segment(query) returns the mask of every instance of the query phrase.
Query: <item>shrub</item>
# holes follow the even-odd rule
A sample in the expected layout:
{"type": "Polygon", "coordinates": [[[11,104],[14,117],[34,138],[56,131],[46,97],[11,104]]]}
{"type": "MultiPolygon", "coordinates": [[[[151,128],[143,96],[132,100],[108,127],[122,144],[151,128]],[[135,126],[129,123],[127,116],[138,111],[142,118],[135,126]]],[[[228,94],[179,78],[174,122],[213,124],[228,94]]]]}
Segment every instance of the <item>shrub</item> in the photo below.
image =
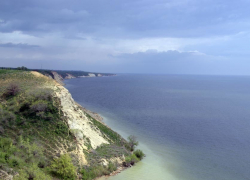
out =
{"type": "Polygon", "coordinates": [[[52,173],[53,173],[59,177],[65,180],[72,180],[76,179],[76,169],[73,164],[69,155],[68,154],[64,154],[59,158],[54,160],[51,165],[51,169],[52,173]]]}
{"type": "Polygon", "coordinates": [[[18,84],[16,83],[12,83],[8,85],[3,95],[5,96],[3,97],[9,97],[17,95],[20,91],[20,88],[18,84]]]}
{"type": "Polygon", "coordinates": [[[19,175],[18,176],[14,176],[14,180],[28,180],[26,179],[31,180],[51,180],[52,178],[44,173],[44,172],[37,167],[38,166],[32,165],[34,166],[31,166],[27,168],[22,169],[19,171],[19,175]]]}
{"type": "Polygon", "coordinates": [[[52,99],[52,95],[53,91],[50,89],[38,89],[30,91],[27,94],[27,96],[35,101],[40,100],[44,100],[49,101],[52,99]]]}
{"type": "Polygon", "coordinates": [[[142,151],[143,150],[139,150],[139,149],[135,151],[134,151],[133,155],[134,153],[136,157],[140,160],[142,160],[145,155],[142,151]]]}
{"type": "Polygon", "coordinates": [[[12,145],[12,140],[9,138],[2,138],[1,136],[0,141],[0,149],[3,151],[7,151],[11,149],[12,145]]]}
{"type": "Polygon", "coordinates": [[[105,167],[101,165],[97,165],[90,167],[86,167],[81,170],[82,178],[84,180],[91,180],[97,178],[95,177],[99,177],[103,175],[109,175],[110,173],[110,171],[105,167]]]}
{"type": "Polygon", "coordinates": [[[131,154],[130,156],[125,157],[125,162],[123,162],[123,166],[128,167],[128,166],[133,165],[139,161],[139,160],[136,156],[135,154],[131,154]]]}
{"type": "Polygon", "coordinates": [[[11,124],[15,122],[16,118],[15,114],[11,112],[4,110],[0,108],[0,122],[5,123],[3,124],[7,124],[11,123],[11,124]]]}
{"type": "Polygon", "coordinates": [[[44,101],[39,100],[39,101],[34,102],[30,107],[30,109],[34,112],[42,112],[46,111],[47,107],[47,103],[44,101]]]}
{"type": "Polygon", "coordinates": [[[67,125],[65,123],[61,122],[57,122],[55,132],[57,134],[67,134],[69,129],[67,125]]]}
{"type": "Polygon", "coordinates": [[[139,160],[134,153],[133,155],[132,153],[131,158],[131,162],[132,166],[133,164],[138,162],[139,160]]]}
{"type": "Polygon", "coordinates": [[[130,163],[131,162],[131,158],[132,157],[129,156],[125,157],[125,161],[126,163],[130,163]]]}
{"type": "Polygon", "coordinates": [[[109,162],[108,167],[107,165],[108,170],[110,173],[117,170],[117,162],[115,163],[109,162]]]}

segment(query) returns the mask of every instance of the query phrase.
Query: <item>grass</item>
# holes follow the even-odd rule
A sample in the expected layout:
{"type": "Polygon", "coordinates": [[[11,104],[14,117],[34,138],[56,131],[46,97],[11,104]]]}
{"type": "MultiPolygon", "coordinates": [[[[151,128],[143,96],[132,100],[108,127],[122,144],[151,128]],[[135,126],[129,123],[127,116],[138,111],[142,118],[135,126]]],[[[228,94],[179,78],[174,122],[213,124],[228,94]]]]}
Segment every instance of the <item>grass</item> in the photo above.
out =
{"type": "Polygon", "coordinates": [[[80,167],[76,157],[71,154],[71,157],[57,160],[62,150],[67,154],[77,150],[77,145],[73,133],[70,132],[67,121],[61,112],[61,107],[60,100],[53,96],[54,90],[47,88],[54,83],[51,79],[44,77],[36,77],[30,71],[12,70],[8,70],[4,69],[0,71],[0,165],[6,172],[10,172],[10,167],[20,174],[14,178],[18,180],[29,179],[51,179],[55,178],[64,179],[76,179],[75,175],[66,175],[68,171],[63,169],[57,170],[64,161],[68,162],[71,170],[75,168],[82,174],[82,179],[91,179],[102,175],[109,174],[117,168],[117,164],[113,162],[109,162],[107,166],[102,165],[102,159],[111,159],[115,157],[127,156],[131,156],[128,146],[128,142],[117,133],[111,129],[87,114],[86,115],[90,120],[93,126],[97,127],[110,144],[103,144],[94,150],[90,143],[90,139],[83,137],[87,148],[84,152],[89,165],[85,167],[80,167]],[[18,91],[15,93],[6,93],[11,85],[16,84],[18,91]]]}
{"type": "Polygon", "coordinates": [[[63,148],[63,143],[60,143],[60,139],[63,139],[69,149],[73,145],[74,137],[69,133],[69,129],[66,123],[66,119],[60,114],[60,100],[53,96],[53,91],[45,88],[47,86],[53,83],[50,79],[42,77],[35,77],[31,72],[10,70],[0,70],[0,130],[0,162],[7,172],[9,168],[13,168],[21,174],[19,178],[27,179],[27,175],[31,178],[35,176],[41,179],[49,179],[53,176],[49,170],[47,170],[52,159],[57,156],[59,149],[57,148],[63,148]],[[20,87],[20,93],[7,97],[2,95],[8,90],[8,86],[14,83],[20,87]]]}

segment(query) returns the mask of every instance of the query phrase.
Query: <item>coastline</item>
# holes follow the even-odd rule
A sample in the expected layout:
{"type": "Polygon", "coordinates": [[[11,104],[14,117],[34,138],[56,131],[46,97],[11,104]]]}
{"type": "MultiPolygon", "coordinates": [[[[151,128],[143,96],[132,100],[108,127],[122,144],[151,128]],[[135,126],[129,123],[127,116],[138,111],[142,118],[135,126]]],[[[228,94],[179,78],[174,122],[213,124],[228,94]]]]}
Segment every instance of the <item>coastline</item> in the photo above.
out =
{"type": "MultiPolygon", "coordinates": [[[[85,112],[89,114],[92,118],[94,118],[109,128],[113,130],[115,129],[109,127],[108,125],[103,122],[104,118],[99,114],[88,109],[87,109],[78,103],[74,100],[75,104],[77,104],[80,108],[81,109],[85,112]]],[[[116,168],[118,169],[112,172],[112,173],[108,175],[104,175],[100,177],[95,178],[95,180],[106,180],[112,176],[116,176],[117,175],[123,171],[132,167],[134,166],[126,167],[121,164],[118,164],[120,165],[116,168]]]]}
{"type": "MultiPolygon", "coordinates": [[[[104,121],[104,117],[103,117],[99,114],[84,107],[73,99],[74,103],[84,112],[90,115],[90,116],[98,121],[107,127],[116,132],[116,130],[108,126],[104,121]]],[[[117,170],[113,171],[111,174],[107,175],[105,175],[95,178],[95,180],[106,180],[110,178],[111,177],[115,176],[119,174],[125,170],[132,168],[134,165],[135,167],[137,163],[136,162],[133,166],[131,165],[128,167],[123,166],[122,162],[121,164],[120,162],[117,168],[117,170]]],[[[64,84],[63,87],[69,91],[65,86],[67,84],[64,84]]],[[[71,79],[66,79],[69,80],[71,79]]],[[[69,93],[71,94],[70,91],[69,93]]]]}
{"type": "MultiPolygon", "coordinates": [[[[83,106],[87,109],[91,110],[93,112],[97,112],[102,118],[102,123],[114,130],[118,133],[123,137],[127,137],[132,134],[140,138],[140,143],[137,149],[142,149],[144,153],[145,153],[147,157],[141,161],[131,168],[123,168],[119,169],[111,174],[107,176],[102,176],[97,178],[97,180],[124,180],[131,179],[129,180],[146,179],[154,179],[156,176],[161,179],[174,180],[180,180],[174,176],[174,171],[175,167],[179,165],[178,160],[173,157],[172,154],[173,149],[170,148],[159,153],[155,153],[155,149],[162,149],[163,147],[148,140],[147,136],[141,131],[135,131],[135,129],[131,128],[131,123],[128,127],[125,122],[120,122],[116,120],[119,119],[119,116],[115,116],[118,114],[113,114],[112,111],[107,111],[107,108],[101,109],[98,105],[94,107],[94,104],[82,101],[79,95],[82,91],[77,90],[78,94],[75,100],[79,102],[83,106]],[[167,153],[168,158],[167,162],[161,157],[161,153],[167,153]]],[[[79,89],[79,87],[73,83],[72,86],[69,80],[67,84],[66,82],[66,87],[74,94],[74,88],[79,89]]]]}

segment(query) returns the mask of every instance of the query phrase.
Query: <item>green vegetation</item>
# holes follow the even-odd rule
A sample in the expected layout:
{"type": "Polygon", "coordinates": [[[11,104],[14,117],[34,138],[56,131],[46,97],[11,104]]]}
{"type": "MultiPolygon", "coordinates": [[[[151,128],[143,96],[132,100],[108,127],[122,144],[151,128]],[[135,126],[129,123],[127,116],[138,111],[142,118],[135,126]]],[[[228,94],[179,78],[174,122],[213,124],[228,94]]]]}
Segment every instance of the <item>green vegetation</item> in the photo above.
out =
{"type": "Polygon", "coordinates": [[[124,139],[117,133],[105,125],[93,118],[89,115],[86,113],[85,113],[87,117],[91,120],[94,126],[98,127],[103,134],[106,138],[111,144],[113,143],[120,146],[127,145],[127,143],[125,139],[124,139]]]}
{"type": "Polygon", "coordinates": [[[102,165],[98,164],[100,165],[94,165],[90,167],[85,167],[81,170],[82,178],[84,180],[91,180],[97,178],[95,177],[99,177],[103,175],[108,175],[114,171],[117,170],[117,166],[118,166],[117,162],[113,163],[114,162],[109,162],[107,166],[102,165]]]}
{"type": "Polygon", "coordinates": [[[136,139],[136,137],[132,135],[131,134],[128,138],[128,143],[130,150],[130,151],[134,151],[135,146],[138,146],[139,143],[138,142],[136,139]]]}
{"type": "Polygon", "coordinates": [[[73,142],[74,138],[69,132],[69,129],[63,117],[60,112],[60,102],[57,98],[53,97],[53,91],[44,87],[52,82],[47,78],[36,77],[28,71],[0,70],[0,151],[0,165],[5,172],[10,172],[10,168],[19,173],[19,176],[16,176],[15,179],[45,179],[52,179],[52,177],[57,175],[50,168],[51,159],[57,157],[59,151],[58,148],[63,149],[69,149],[74,146],[73,142]]]}
{"type": "Polygon", "coordinates": [[[80,166],[78,159],[74,153],[77,149],[77,142],[74,134],[73,129],[69,129],[67,122],[62,112],[60,99],[54,96],[55,90],[49,88],[55,82],[48,78],[33,75],[31,71],[25,71],[23,67],[21,70],[4,69],[0,71],[0,168],[11,175],[19,174],[18,176],[14,176],[14,180],[40,180],[61,179],[74,180],[79,178],[86,179],[93,179],[102,175],[107,175],[116,170],[119,164],[114,162],[113,158],[126,157],[126,167],[132,165],[142,159],[144,155],[141,150],[131,151],[131,142],[133,142],[133,149],[139,143],[136,141],[128,142],[111,129],[87,114],[86,115],[90,120],[94,128],[101,132],[103,136],[111,144],[103,144],[95,149],[91,146],[91,142],[89,138],[83,137],[86,148],[84,151],[85,157],[88,162],[87,166],[80,166]],[[103,159],[106,159],[107,164],[103,163],[103,159]],[[81,178],[77,173],[81,173],[81,178]]]}
{"type": "Polygon", "coordinates": [[[19,67],[17,67],[17,70],[28,70],[28,68],[23,66],[19,67]]]}
{"type": "Polygon", "coordinates": [[[140,149],[136,150],[132,153],[140,160],[142,160],[145,156],[145,154],[141,151],[143,150],[138,150],[140,149]]]}
{"type": "Polygon", "coordinates": [[[29,139],[23,140],[22,136],[20,136],[18,140],[18,141],[13,143],[13,140],[9,138],[5,138],[1,137],[0,140],[0,158],[1,168],[8,171],[10,167],[11,168],[15,170],[19,170],[20,175],[15,178],[17,180],[31,179],[31,178],[39,180],[47,180],[51,179],[49,175],[45,174],[48,173],[46,169],[40,168],[37,166],[42,163],[47,163],[43,161],[46,159],[41,148],[35,144],[29,142],[29,139]]]}
{"type": "Polygon", "coordinates": [[[54,160],[51,165],[52,172],[58,176],[65,180],[72,180],[76,179],[76,168],[72,163],[71,157],[67,154],[65,154],[60,157],[61,158],[54,159],[54,160]]]}

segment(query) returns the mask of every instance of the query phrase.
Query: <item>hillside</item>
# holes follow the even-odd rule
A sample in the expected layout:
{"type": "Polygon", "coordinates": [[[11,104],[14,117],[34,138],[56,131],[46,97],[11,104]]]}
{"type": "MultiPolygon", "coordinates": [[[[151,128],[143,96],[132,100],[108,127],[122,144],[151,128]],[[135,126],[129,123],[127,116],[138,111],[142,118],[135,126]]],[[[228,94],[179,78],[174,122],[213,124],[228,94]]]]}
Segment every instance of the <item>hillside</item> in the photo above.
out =
{"type": "Polygon", "coordinates": [[[78,104],[73,100],[70,93],[61,85],[53,79],[34,71],[0,70],[0,179],[27,179],[31,180],[68,179],[91,179],[103,175],[107,175],[114,171],[120,166],[128,166],[133,164],[143,157],[141,153],[131,153],[131,145],[118,134],[89,114],[78,104]]]}

